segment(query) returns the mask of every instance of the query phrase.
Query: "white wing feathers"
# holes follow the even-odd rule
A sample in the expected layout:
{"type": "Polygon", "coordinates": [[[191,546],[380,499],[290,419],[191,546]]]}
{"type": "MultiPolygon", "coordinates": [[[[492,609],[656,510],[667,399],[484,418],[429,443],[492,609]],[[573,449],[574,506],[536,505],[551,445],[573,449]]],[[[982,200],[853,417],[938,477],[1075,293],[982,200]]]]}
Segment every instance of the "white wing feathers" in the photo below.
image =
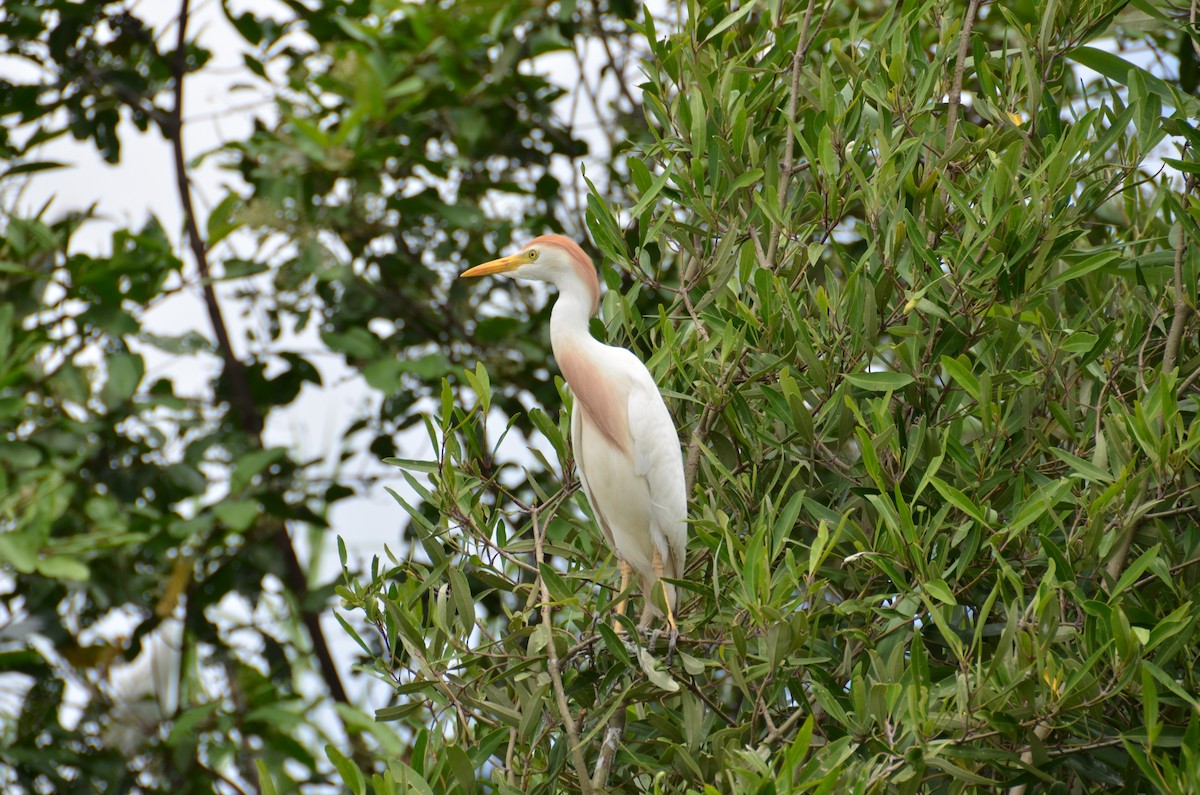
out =
{"type": "Polygon", "coordinates": [[[651,536],[664,561],[665,576],[672,578],[683,577],[687,538],[686,512],[687,508],[684,468],[679,440],[673,421],[660,393],[648,371],[638,361],[640,372],[634,377],[627,404],[629,430],[632,441],[636,474],[645,478],[649,487],[651,507],[651,536]]]}

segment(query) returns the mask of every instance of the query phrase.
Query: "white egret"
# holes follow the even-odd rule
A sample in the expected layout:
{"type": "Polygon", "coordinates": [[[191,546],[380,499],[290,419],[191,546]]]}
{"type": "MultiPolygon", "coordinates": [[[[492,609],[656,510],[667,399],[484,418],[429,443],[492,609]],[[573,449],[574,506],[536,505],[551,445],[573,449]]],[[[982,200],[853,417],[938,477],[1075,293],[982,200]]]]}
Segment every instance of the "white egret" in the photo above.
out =
{"type": "MultiPolygon", "coordinates": [[[[549,282],[560,292],[551,314],[550,330],[553,355],[574,396],[571,436],[579,478],[604,537],[618,560],[623,595],[634,572],[642,582],[645,605],[638,627],[643,630],[660,611],[653,602],[654,586],[661,583],[672,645],[678,631],[674,616],[677,596],[675,587],[660,578],[682,578],[687,540],[685,474],[677,430],[657,386],[644,364],[629,350],[600,343],[589,333],[589,319],[599,307],[600,288],[593,262],[573,240],[560,235],[546,235],[531,240],[519,252],[466,270],[461,277],[503,274],[520,279],[549,282]]],[[[625,613],[624,597],[617,606],[618,613],[625,613]]]]}

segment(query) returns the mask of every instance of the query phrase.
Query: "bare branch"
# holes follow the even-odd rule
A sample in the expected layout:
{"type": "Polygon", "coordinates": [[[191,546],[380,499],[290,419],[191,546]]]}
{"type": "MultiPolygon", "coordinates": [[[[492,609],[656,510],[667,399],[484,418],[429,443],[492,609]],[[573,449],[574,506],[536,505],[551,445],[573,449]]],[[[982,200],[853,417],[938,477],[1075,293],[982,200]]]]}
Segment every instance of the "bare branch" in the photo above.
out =
{"type": "MultiPolygon", "coordinates": [[[[810,34],[810,28],[815,7],[815,0],[809,0],[791,65],[791,82],[787,114],[787,125],[785,133],[786,144],[779,185],[779,202],[786,205],[795,149],[795,136],[793,131],[795,126],[799,88],[800,68],[813,38],[810,34]]],[[[783,229],[776,229],[771,237],[765,259],[769,269],[774,269],[779,240],[783,233],[783,229]]],[[[829,13],[827,4],[825,13],[829,13]]]]}
{"type": "Polygon", "coordinates": [[[591,782],[594,789],[601,790],[607,788],[607,782],[612,763],[616,755],[625,726],[626,718],[626,709],[623,702],[613,714],[605,730],[601,744],[600,752],[591,782]]]}
{"type": "MultiPolygon", "coordinates": [[[[1186,233],[1182,217],[1178,219],[1179,228],[1174,257],[1173,290],[1174,296],[1173,317],[1167,338],[1162,364],[1162,372],[1165,374],[1172,371],[1175,367],[1185,329],[1193,311],[1187,302],[1187,294],[1183,279],[1183,263],[1186,253],[1186,233]]],[[[1189,193],[1194,187],[1194,178],[1187,176],[1184,191],[1180,199],[1181,215],[1187,213],[1189,193]]]]}
{"type": "Polygon", "coordinates": [[[970,0],[966,15],[960,35],[959,44],[949,97],[945,150],[948,154],[954,138],[961,101],[961,94],[964,75],[966,58],[970,40],[970,35],[979,5],[979,0],[970,0]]]}
{"type": "Polygon", "coordinates": [[[717,403],[709,402],[705,407],[696,429],[693,434],[688,446],[685,465],[685,473],[686,493],[691,493],[699,463],[700,449],[707,437],[718,410],[717,403]]]}
{"type": "MultiPolygon", "coordinates": [[[[566,733],[570,754],[579,782],[580,791],[585,795],[592,795],[591,779],[588,774],[582,750],[577,726],[570,710],[561,678],[560,664],[553,635],[553,625],[548,588],[539,571],[538,579],[541,595],[543,625],[547,634],[548,671],[552,681],[558,712],[566,733]]],[[[533,524],[536,561],[540,568],[543,558],[543,532],[538,517],[538,506],[534,505],[530,510],[531,520],[533,524]]]]}
{"type": "MultiPolygon", "coordinates": [[[[245,368],[234,352],[212,280],[206,243],[200,232],[192,199],[183,140],[183,112],[185,79],[187,72],[186,38],[190,0],[181,0],[177,29],[176,49],[171,64],[174,87],[173,106],[161,129],[172,145],[177,188],[191,251],[200,275],[204,301],[223,363],[223,371],[230,387],[232,407],[244,432],[260,446],[263,420],[249,388],[245,368]]],[[[268,528],[284,565],[286,585],[295,596],[300,617],[309,634],[322,676],[333,698],[340,703],[350,703],[323,632],[319,613],[304,607],[308,593],[307,577],[293,548],[286,523],[272,519],[268,528]]]]}

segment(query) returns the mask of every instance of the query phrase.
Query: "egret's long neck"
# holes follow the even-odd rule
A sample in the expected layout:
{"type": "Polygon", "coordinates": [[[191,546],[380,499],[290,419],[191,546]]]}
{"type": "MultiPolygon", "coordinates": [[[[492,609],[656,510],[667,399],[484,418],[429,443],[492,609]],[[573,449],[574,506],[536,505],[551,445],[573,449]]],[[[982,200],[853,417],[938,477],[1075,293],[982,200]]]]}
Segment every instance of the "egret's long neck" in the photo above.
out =
{"type": "Polygon", "coordinates": [[[608,441],[616,450],[627,451],[631,444],[624,398],[618,384],[604,366],[606,346],[591,336],[587,328],[593,305],[593,294],[581,281],[570,279],[559,285],[560,293],[551,313],[551,343],[559,368],[575,396],[576,410],[582,408],[587,419],[608,441]]]}
{"type": "Polygon", "coordinates": [[[557,357],[561,357],[561,352],[568,347],[578,347],[585,350],[592,345],[601,344],[591,337],[588,327],[593,304],[592,296],[585,285],[574,279],[568,279],[557,285],[559,289],[559,295],[552,309],[550,326],[552,347],[557,357]]]}

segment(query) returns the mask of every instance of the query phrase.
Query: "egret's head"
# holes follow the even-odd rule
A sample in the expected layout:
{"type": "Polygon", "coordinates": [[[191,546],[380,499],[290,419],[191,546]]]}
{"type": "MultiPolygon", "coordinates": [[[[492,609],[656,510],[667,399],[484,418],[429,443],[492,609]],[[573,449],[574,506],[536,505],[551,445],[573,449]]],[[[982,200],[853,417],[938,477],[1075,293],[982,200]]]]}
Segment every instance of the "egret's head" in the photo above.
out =
{"type": "Polygon", "coordinates": [[[521,279],[554,283],[563,292],[575,288],[584,288],[592,300],[592,312],[598,307],[600,293],[598,279],[591,259],[573,240],[561,235],[545,235],[529,241],[519,252],[469,269],[459,277],[474,277],[495,274],[502,274],[521,279]]]}

